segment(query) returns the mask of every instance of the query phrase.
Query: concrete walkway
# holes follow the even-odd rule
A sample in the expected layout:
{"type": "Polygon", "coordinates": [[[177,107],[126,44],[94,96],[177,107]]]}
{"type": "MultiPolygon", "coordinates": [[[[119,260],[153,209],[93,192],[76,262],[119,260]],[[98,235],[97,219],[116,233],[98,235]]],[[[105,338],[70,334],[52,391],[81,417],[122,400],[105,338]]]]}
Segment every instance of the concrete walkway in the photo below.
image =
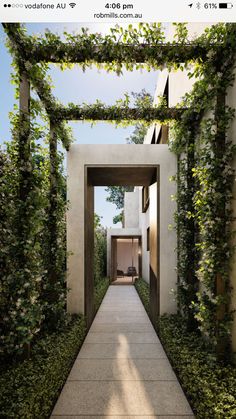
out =
{"type": "Polygon", "coordinates": [[[53,411],[51,419],[107,418],[116,419],[120,418],[125,419],[132,418],[187,419],[194,418],[192,411],[172,369],[160,342],[146,313],[134,287],[126,285],[122,286],[110,286],[71,371],[65,385],[53,411]]]}

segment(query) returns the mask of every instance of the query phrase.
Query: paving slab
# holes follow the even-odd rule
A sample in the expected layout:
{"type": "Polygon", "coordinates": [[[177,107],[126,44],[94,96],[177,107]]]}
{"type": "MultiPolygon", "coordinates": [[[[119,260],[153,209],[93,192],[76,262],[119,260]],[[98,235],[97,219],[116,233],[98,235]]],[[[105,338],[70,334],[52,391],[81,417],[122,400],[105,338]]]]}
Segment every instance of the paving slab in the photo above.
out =
{"type": "Polygon", "coordinates": [[[149,322],[149,318],[146,312],[144,311],[134,311],[136,312],[130,311],[131,312],[125,311],[126,312],[119,310],[121,311],[114,311],[108,314],[107,313],[106,311],[103,311],[102,308],[96,316],[94,320],[95,321],[100,318],[104,317],[108,318],[112,320],[112,319],[116,320],[117,318],[120,319],[122,324],[122,320],[127,319],[128,317],[128,320],[132,319],[133,317],[139,319],[144,319],[149,322]]]}
{"type": "Polygon", "coordinates": [[[100,343],[84,343],[77,358],[95,359],[93,358],[101,359],[112,358],[110,359],[126,358],[130,359],[137,358],[145,359],[148,358],[153,359],[166,358],[166,355],[161,344],[160,343],[152,344],[138,344],[136,343],[132,344],[128,344],[126,340],[121,340],[120,343],[108,343],[104,344],[100,343]]]}
{"type": "Polygon", "coordinates": [[[130,416],[124,415],[120,416],[114,415],[108,415],[110,416],[104,415],[81,415],[59,416],[53,415],[52,418],[57,419],[92,419],[96,418],[101,419],[148,419],[192,419],[196,416],[192,415],[183,415],[179,416],[173,415],[169,416],[151,415],[128,415],[130,416]]]}
{"type": "MultiPolygon", "coordinates": [[[[129,306],[118,304],[120,305],[116,305],[116,311],[130,313],[143,313],[144,311],[145,310],[141,307],[137,306],[137,303],[136,303],[132,305],[130,304],[129,306]]],[[[109,311],[109,312],[113,312],[114,310],[114,305],[110,304],[104,304],[101,308],[100,312],[101,311],[103,313],[109,311]]]]}
{"type": "Polygon", "coordinates": [[[147,332],[151,332],[153,331],[153,327],[151,323],[145,323],[147,324],[141,323],[118,323],[114,324],[110,323],[93,323],[90,329],[91,332],[103,332],[107,333],[114,332],[124,333],[129,332],[141,332],[139,333],[147,332]]]}
{"type": "Polygon", "coordinates": [[[114,300],[112,297],[106,300],[102,303],[101,307],[108,305],[111,305],[112,301],[116,301],[117,302],[117,306],[122,306],[129,307],[129,305],[133,305],[133,307],[136,303],[136,308],[139,309],[144,309],[144,307],[140,307],[138,303],[138,298],[132,299],[126,300],[128,299],[121,300],[122,296],[120,296],[118,300],[118,298],[114,300]]]}
{"type": "Polygon", "coordinates": [[[173,381],[103,381],[102,385],[100,381],[67,381],[63,389],[60,397],[55,407],[53,414],[70,415],[76,415],[80,414],[85,415],[137,415],[141,412],[145,415],[190,415],[192,412],[188,403],[178,382],[173,381]]]}
{"type": "Polygon", "coordinates": [[[176,380],[175,374],[168,360],[169,359],[93,359],[81,359],[77,358],[68,378],[68,381],[88,381],[104,381],[126,380],[131,381],[155,381],[159,380],[164,381],[171,381],[176,380]]]}
{"type": "Polygon", "coordinates": [[[134,287],[125,285],[121,286],[110,286],[69,375],[67,381],[55,406],[51,418],[70,419],[108,418],[113,419],[155,419],[193,419],[194,415],[157,336],[134,287]]]}
{"type": "Polygon", "coordinates": [[[101,419],[148,419],[192,419],[196,416],[192,415],[183,415],[179,416],[173,415],[169,416],[151,415],[128,415],[130,416],[124,415],[120,416],[114,415],[108,415],[110,416],[104,415],[79,415],[61,416],[53,415],[52,418],[57,419],[92,419],[96,418],[101,419]]]}
{"type": "Polygon", "coordinates": [[[94,322],[95,325],[100,324],[120,324],[118,323],[127,324],[125,323],[130,324],[148,324],[146,317],[142,317],[132,316],[132,317],[127,314],[127,316],[126,317],[122,315],[123,316],[114,316],[110,317],[106,315],[107,316],[102,315],[97,317],[94,322]]]}
{"type": "Polygon", "coordinates": [[[112,332],[108,333],[104,332],[90,332],[87,336],[85,340],[85,343],[115,343],[119,344],[119,342],[123,339],[125,339],[128,344],[133,343],[158,343],[160,342],[154,330],[150,332],[125,332],[127,333],[112,332]]]}

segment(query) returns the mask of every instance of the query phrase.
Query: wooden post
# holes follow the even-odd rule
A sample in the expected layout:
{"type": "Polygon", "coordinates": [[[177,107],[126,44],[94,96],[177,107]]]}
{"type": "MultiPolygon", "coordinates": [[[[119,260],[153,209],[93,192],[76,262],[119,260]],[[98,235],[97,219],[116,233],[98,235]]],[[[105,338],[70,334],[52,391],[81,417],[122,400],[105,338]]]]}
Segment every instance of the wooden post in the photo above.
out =
{"type": "MultiPolygon", "coordinates": [[[[30,219],[31,216],[28,209],[29,203],[29,197],[31,190],[31,183],[32,167],[31,156],[30,133],[30,83],[26,73],[20,69],[19,72],[20,77],[19,94],[19,115],[18,138],[18,162],[17,160],[19,174],[18,195],[18,207],[17,228],[18,242],[17,251],[15,255],[17,261],[19,272],[22,271],[25,283],[31,282],[30,264],[31,260],[29,253],[28,241],[29,239],[31,226],[30,219]]],[[[29,359],[30,353],[30,343],[24,344],[24,357],[29,359]]],[[[26,298],[28,298],[28,291],[26,291],[26,298]]]]}
{"type": "MultiPolygon", "coordinates": [[[[180,226],[179,219],[176,226],[177,236],[177,267],[178,265],[177,274],[177,291],[180,284],[179,267],[180,257],[181,259],[180,248],[180,226]]],[[[180,171],[181,157],[179,153],[177,156],[177,173],[176,177],[177,185],[177,196],[179,196],[180,171]]],[[[178,314],[181,314],[181,305],[178,297],[177,300],[177,310],[178,314]]],[[[177,200],[177,212],[178,216],[180,212],[180,207],[179,200],[177,200]]]]}
{"type": "MultiPolygon", "coordinates": [[[[220,160],[225,153],[226,141],[226,134],[224,126],[221,121],[224,116],[225,112],[225,107],[226,91],[220,91],[216,99],[215,116],[216,125],[217,129],[216,133],[214,151],[215,157],[220,160]]],[[[227,309],[226,304],[222,303],[217,309],[216,315],[217,351],[218,358],[220,359],[224,358],[225,353],[228,342],[227,343],[227,338],[223,339],[220,335],[219,330],[219,323],[221,323],[225,316],[227,309]]],[[[222,277],[221,273],[218,272],[216,276],[215,283],[215,296],[223,296],[225,293],[225,282],[222,277]]],[[[216,215],[221,219],[225,218],[226,202],[216,215]]],[[[225,228],[221,233],[223,237],[226,233],[226,225],[225,228]]]]}
{"type": "Polygon", "coordinates": [[[84,242],[84,264],[85,286],[85,291],[84,295],[85,303],[85,308],[86,322],[88,329],[91,325],[94,317],[95,312],[94,297],[94,187],[90,181],[89,177],[87,177],[87,181],[85,185],[85,205],[84,212],[85,226],[84,235],[85,233],[84,242]]]}
{"type": "Polygon", "coordinates": [[[58,206],[57,199],[58,201],[58,168],[57,145],[57,140],[53,123],[50,120],[50,143],[49,147],[50,151],[50,179],[49,202],[48,224],[49,234],[49,247],[48,270],[48,279],[50,283],[51,292],[49,296],[49,299],[51,303],[55,301],[57,297],[57,294],[54,289],[54,285],[57,281],[57,265],[58,235],[57,206],[58,206]]]}
{"type": "Polygon", "coordinates": [[[151,321],[156,329],[156,322],[160,314],[160,171],[159,166],[156,170],[156,177],[153,182],[150,186],[150,204],[149,208],[150,214],[150,277],[150,311],[151,321]]]}
{"type": "MultiPolygon", "coordinates": [[[[192,302],[196,300],[196,294],[198,287],[198,282],[196,276],[196,261],[195,263],[196,256],[195,235],[196,237],[195,219],[192,217],[186,219],[187,228],[188,234],[188,240],[186,244],[187,248],[188,256],[188,269],[186,274],[187,278],[186,279],[189,287],[188,292],[188,308],[192,302]]],[[[187,174],[186,178],[187,182],[188,206],[187,211],[192,214],[194,213],[194,205],[195,183],[193,175],[193,170],[195,163],[195,137],[197,132],[198,120],[193,122],[191,134],[187,150],[187,174]]],[[[196,329],[197,325],[193,312],[190,307],[188,310],[188,317],[187,321],[188,329],[192,330],[196,329]]]]}
{"type": "Polygon", "coordinates": [[[19,126],[18,149],[18,159],[19,181],[19,190],[20,212],[19,217],[22,221],[19,224],[19,237],[21,238],[22,246],[20,250],[21,255],[19,261],[21,266],[24,266],[25,262],[25,256],[24,245],[26,244],[27,234],[29,227],[27,221],[28,216],[27,205],[28,205],[27,201],[30,191],[30,180],[32,167],[31,158],[30,135],[30,84],[27,75],[24,71],[20,71],[19,107],[20,112],[19,119],[19,126]],[[22,223],[23,219],[25,223],[22,223]]]}

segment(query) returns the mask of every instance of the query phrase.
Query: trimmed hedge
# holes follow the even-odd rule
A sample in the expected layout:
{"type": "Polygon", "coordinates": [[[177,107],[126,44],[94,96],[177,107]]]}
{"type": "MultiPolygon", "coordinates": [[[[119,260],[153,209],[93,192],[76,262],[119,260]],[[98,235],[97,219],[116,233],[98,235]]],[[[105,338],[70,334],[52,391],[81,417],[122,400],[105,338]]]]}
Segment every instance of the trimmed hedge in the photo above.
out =
{"type": "Polygon", "coordinates": [[[94,298],[95,311],[96,313],[106,293],[109,286],[110,282],[108,278],[104,278],[97,282],[95,287],[94,298]]]}
{"type": "Polygon", "coordinates": [[[77,316],[62,330],[40,339],[35,345],[32,350],[32,356],[30,359],[9,368],[0,378],[0,391],[1,395],[0,402],[0,417],[7,418],[19,418],[30,419],[35,418],[40,419],[46,418],[50,415],[51,411],[71,368],[85,337],[86,333],[85,321],[82,316],[77,316]]]}
{"type": "MultiPolygon", "coordinates": [[[[176,315],[164,315],[158,321],[159,336],[161,340],[174,369],[198,419],[231,419],[236,418],[236,368],[231,365],[225,366],[219,363],[209,349],[207,349],[204,342],[197,333],[188,333],[180,316],[176,315]]],[[[139,280],[135,286],[147,311],[149,310],[149,301],[147,297],[149,294],[149,286],[145,281],[139,280]]]]}
{"type": "Polygon", "coordinates": [[[145,309],[148,314],[149,316],[150,314],[150,298],[149,289],[149,285],[145,280],[138,278],[135,282],[135,287],[143,304],[145,309]]]}
{"type": "Polygon", "coordinates": [[[215,357],[210,351],[206,349],[204,343],[196,333],[188,333],[179,316],[175,315],[166,315],[161,317],[158,323],[159,331],[159,335],[169,358],[196,414],[197,418],[202,419],[225,419],[236,418],[236,368],[230,365],[225,366],[216,361],[215,357]]]}
{"type": "MultiPolygon", "coordinates": [[[[0,381],[0,417],[6,419],[11,418],[34,419],[45,419],[49,417],[56,401],[59,395],[86,335],[86,328],[84,316],[75,316],[60,330],[47,336],[41,337],[32,349],[32,355],[30,359],[13,365],[1,374],[0,381]]],[[[95,292],[96,310],[99,307],[109,285],[109,279],[103,279],[95,286],[95,292]]]]}

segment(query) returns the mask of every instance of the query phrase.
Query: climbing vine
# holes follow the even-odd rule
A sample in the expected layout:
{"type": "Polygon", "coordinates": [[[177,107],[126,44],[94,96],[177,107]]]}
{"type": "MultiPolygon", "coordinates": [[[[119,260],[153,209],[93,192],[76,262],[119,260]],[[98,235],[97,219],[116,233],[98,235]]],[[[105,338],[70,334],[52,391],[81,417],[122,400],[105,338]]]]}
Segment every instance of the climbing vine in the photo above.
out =
{"type": "Polygon", "coordinates": [[[232,162],[236,148],[229,137],[228,130],[234,116],[234,110],[225,105],[225,97],[227,89],[234,80],[233,71],[235,63],[236,44],[235,39],[235,25],[218,25],[206,30],[202,38],[202,42],[209,47],[208,60],[200,65],[196,65],[189,72],[189,77],[199,77],[198,81],[194,84],[192,92],[186,94],[182,105],[190,109],[185,113],[183,119],[175,122],[173,127],[171,147],[177,153],[179,160],[178,173],[176,177],[178,189],[176,218],[178,235],[178,296],[180,311],[187,313],[187,318],[194,317],[197,321],[197,326],[219,354],[223,354],[228,344],[231,331],[232,313],[229,308],[231,289],[229,281],[230,269],[230,263],[233,250],[230,244],[232,235],[231,224],[231,208],[233,175],[232,162]],[[225,46],[219,49],[212,47],[213,40],[225,46]],[[194,120],[195,124],[195,133],[192,137],[194,120]],[[189,276],[189,267],[192,263],[192,271],[189,276]],[[189,163],[191,159],[191,171],[189,173],[189,163]],[[195,115],[189,114],[195,110],[195,115]]]}
{"type": "MultiPolygon", "coordinates": [[[[197,273],[198,280],[204,285],[204,289],[197,294],[198,301],[192,305],[196,312],[196,317],[200,325],[200,329],[209,336],[216,346],[217,340],[229,336],[232,317],[229,308],[230,300],[229,267],[233,250],[230,245],[230,241],[232,236],[231,225],[231,218],[232,212],[231,208],[232,192],[232,188],[234,173],[232,167],[232,161],[236,149],[228,137],[225,144],[220,143],[220,150],[216,151],[216,123],[214,118],[204,119],[201,125],[200,148],[197,158],[196,166],[193,170],[193,175],[198,181],[200,188],[195,191],[194,200],[194,204],[195,216],[198,224],[200,241],[195,242],[200,254],[200,258],[197,273]]],[[[222,115],[221,122],[224,126],[226,133],[234,114],[231,109],[227,109],[222,115]]]]}
{"type": "Polygon", "coordinates": [[[100,217],[96,214],[95,213],[94,220],[94,281],[95,285],[99,283],[102,279],[106,277],[106,261],[107,263],[106,257],[107,247],[106,230],[101,224],[101,217],[100,217]]]}
{"type": "MultiPolygon", "coordinates": [[[[227,129],[233,117],[233,110],[226,107],[223,100],[227,89],[232,84],[236,47],[236,24],[214,25],[193,41],[188,40],[188,32],[184,24],[176,25],[176,33],[173,42],[166,42],[162,24],[141,24],[137,27],[113,28],[109,35],[91,34],[85,29],[78,35],[64,34],[64,40],[48,31],[42,36],[28,36],[24,27],[17,24],[2,24],[9,38],[8,46],[13,57],[15,70],[14,79],[20,87],[16,92],[22,101],[21,87],[29,82],[39,98],[30,98],[30,108],[21,107],[20,111],[14,118],[13,136],[14,140],[10,158],[3,153],[1,157],[5,180],[13,173],[13,191],[6,190],[6,181],[1,182],[1,197],[8,195],[10,231],[3,244],[3,285],[4,293],[3,306],[11,293],[9,309],[3,321],[3,328],[6,332],[3,339],[8,352],[20,351],[30,343],[44,324],[56,324],[63,316],[66,290],[64,284],[65,262],[65,187],[57,145],[59,139],[67,150],[70,146],[71,134],[66,123],[70,119],[95,121],[99,120],[127,124],[139,121],[147,125],[157,121],[163,123],[171,122],[172,127],[171,149],[178,155],[178,172],[176,178],[178,185],[176,222],[178,233],[178,299],[181,313],[185,313],[190,323],[195,319],[202,332],[217,346],[222,336],[229,335],[231,313],[227,310],[230,297],[229,276],[229,263],[232,250],[229,245],[230,233],[230,204],[233,173],[231,167],[234,150],[231,139],[227,135],[227,129]],[[62,70],[77,63],[85,70],[92,65],[121,74],[122,70],[145,69],[187,69],[189,77],[196,77],[192,92],[186,94],[182,104],[175,108],[168,108],[162,99],[156,107],[143,100],[131,107],[129,95],[112,106],[108,106],[98,101],[94,104],[70,104],[65,107],[56,100],[52,94],[51,81],[47,75],[50,62],[59,65],[62,70]],[[38,115],[45,121],[50,120],[50,133],[47,126],[45,133],[35,124],[38,115]],[[36,143],[42,136],[49,145],[49,151],[45,152],[36,143]],[[9,270],[9,257],[17,256],[9,270]],[[213,110],[213,116],[208,117],[208,113],[213,110]],[[14,236],[13,245],[8,242],[14,236]],[[219,148],[223,143],[223,153],[219,148]]],[[[6,229],[9,214],[3,213],[3,222],[6,229]]]]}

